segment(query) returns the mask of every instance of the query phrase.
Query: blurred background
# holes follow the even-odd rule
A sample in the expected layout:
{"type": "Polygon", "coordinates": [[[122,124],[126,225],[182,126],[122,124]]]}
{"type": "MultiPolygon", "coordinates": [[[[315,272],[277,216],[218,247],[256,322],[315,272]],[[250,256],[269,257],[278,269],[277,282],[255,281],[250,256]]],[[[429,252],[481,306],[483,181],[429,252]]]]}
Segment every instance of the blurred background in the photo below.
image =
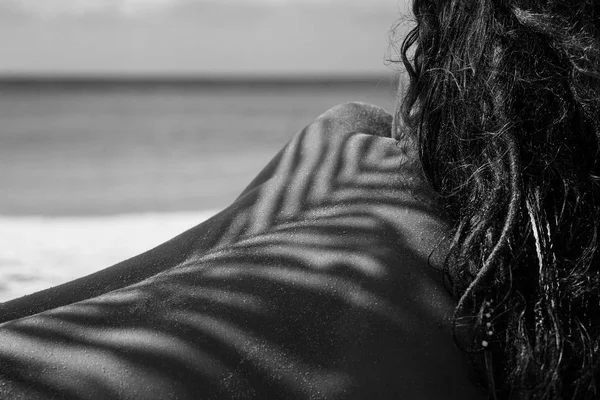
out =
{"type": "MultiPolygon", "coordinates": [[[[396,56],[390,40],[391,29],[408,15],[406,0],[0,0],[0,243],[0,302],[97,271],[155,246],[226,208],[292,135],[334,105],[349,101],[366,101],[392,111],[396,100],[397,67],[385,61],[396,56]]],[[[402,37],[402,27],[395,37],[402,37]]]]}

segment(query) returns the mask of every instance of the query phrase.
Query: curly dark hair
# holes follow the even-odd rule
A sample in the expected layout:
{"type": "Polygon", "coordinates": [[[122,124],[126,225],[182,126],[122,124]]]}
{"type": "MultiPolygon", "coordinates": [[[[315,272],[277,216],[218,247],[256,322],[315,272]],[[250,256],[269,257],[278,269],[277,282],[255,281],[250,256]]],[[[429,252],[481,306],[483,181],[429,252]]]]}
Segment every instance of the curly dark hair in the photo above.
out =
{"type": "Polygon", "coordinates": [[[397,109],[398,134],[416,138],[424,174],[440,196],[440,203],[453,223],[451,246],[444,268],[449,288],[457,300],[454,322],[456,343],[472,354],[488,382],[490,397],[506,399],[600,399],[600,236],[600,2],[596,0],[413,0],[413,10],[417,25],[405,37],[400,53],[410,80],[397,109]]]}

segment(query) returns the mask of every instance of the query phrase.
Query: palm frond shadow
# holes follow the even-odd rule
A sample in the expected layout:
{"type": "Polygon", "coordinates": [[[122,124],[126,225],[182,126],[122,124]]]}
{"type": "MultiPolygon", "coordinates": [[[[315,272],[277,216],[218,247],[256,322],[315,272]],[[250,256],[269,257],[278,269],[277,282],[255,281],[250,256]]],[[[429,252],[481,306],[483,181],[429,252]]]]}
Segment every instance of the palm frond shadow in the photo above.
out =
{"type": "Polygon", "coordinates": [[[86,279],[45,293],[50,300],[42,303],[43,293],[4,304],[0,310],[6,323],[0,325],[0,394],[28,393],[37,398],[243,399],[424,398],[476,398],[462,367],[465,361],[452,343],[447,320],[453,305],[435,271],[428,266],[428,255],[443,237],[445,227],[433,205],[423,200],[430,197],[417,172],[391,139],[353,132],[339,132],[331,118],[322,118],[298,134],[226,211],[154,250],[120,264],[94,278],[105,280],[90,287],[86,279]],[[442,362],[447,360],[456,366],[449,369],[442,362]]]}

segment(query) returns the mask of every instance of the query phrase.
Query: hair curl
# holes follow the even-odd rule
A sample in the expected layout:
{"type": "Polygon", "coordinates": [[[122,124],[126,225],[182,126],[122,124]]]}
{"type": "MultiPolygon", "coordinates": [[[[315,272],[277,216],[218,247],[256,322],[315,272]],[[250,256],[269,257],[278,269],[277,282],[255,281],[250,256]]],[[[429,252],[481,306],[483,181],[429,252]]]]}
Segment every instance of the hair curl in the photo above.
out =
{"type": "Polygon", "coordinates": [[[484,355],[491,397],[511,399],[600,399],[600,257],[599,247],[600,199],[600,3],[595,0],[413,0],[416,24],[402,43],[401,58],[411,80],[398,107],[399,135],[412,134],[416,139],[424,173],[440,196],[441,204],[454,223],[454,234],[444,271],[457,302],[454,324],[457,341],[465,350],[484,355]]]}

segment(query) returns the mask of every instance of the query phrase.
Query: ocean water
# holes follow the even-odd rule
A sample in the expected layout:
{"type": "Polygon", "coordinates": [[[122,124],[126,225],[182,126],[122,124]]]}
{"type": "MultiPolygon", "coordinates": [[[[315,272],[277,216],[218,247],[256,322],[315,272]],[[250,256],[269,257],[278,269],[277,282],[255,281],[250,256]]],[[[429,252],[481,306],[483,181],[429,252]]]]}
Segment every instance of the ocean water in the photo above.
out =
{"type": "Polygon", "coordinates": [[[389,82],[347,83],[337,85],[270,85],[234,86],[128,86],[63,88],[55,87],[0,88],[0,270],[0,302],[88,274],[149,249],[202,221],[229,204],[294,134],[332,106],[349,101],[364,101],[392,110],[396,96],[389,82]]]}

